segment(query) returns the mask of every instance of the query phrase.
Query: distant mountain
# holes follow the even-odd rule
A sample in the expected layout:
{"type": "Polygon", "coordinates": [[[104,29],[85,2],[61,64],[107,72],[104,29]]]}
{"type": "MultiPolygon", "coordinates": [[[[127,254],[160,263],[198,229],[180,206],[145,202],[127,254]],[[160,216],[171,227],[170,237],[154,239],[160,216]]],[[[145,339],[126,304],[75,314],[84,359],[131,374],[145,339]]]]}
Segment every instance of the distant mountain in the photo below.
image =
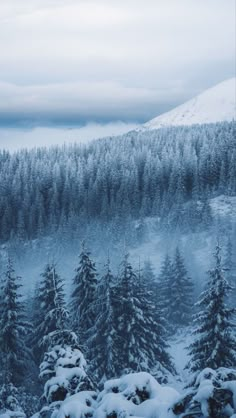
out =
{"type": "Polygon", "coordinates": [[[192,99],[166,113],[162,114],[143,125],[142,129],[158,129],[162,127],[171,126],[188,125],[199,124],[214,123],[224,121],[231,121],[236,118],[236,78],[232,78],[222,82],[198,95],[192,99]]]}

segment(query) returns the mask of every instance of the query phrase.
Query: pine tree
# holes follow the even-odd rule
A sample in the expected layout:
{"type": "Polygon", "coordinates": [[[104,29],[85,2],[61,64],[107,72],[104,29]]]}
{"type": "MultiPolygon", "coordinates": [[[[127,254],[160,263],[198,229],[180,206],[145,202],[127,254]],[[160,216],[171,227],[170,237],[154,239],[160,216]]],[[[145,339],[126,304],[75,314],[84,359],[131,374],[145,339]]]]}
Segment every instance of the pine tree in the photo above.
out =
{"type": "Polygon", "coordinates": [[[159,290],[159,297],[160,303],[159,301],[160,308],[164,317],[165,317],[168,323],[169,323],[173,320],[172,315],[171,303],[173,295],[172,293],[173,275],[174,277],[173,267],[170,256],[166,254],[164,261],[161,267],[161,271],[159,277],[159,282],[158,286],[159,290]]]}
{"type": "Polygon", "coordinates": [[[98,288],[98,298],[99,310],[93,332],[88,345],[91,347],[90,354],[90,367],[91,375],[93,375],[98,382],[103,382],[108,379],[110,379],[116,375],[116,366],[119,362],[119,358],[117,354],[117,349],[115,341],[116,339],[116,334],[114,312],[114,278],[110,269],[110,261],[109,258],[105,267],[106,271],[104,276],[100,280],[98,288]]]}
{"type": "Polygon", "coordinates": [[[201,295],[200,299],[195,306],[201,309],[195,316],[194,320],[196,327],[193,333],[195,340],[188,348],[191,359],[187,366],[193,372],[199,371],[207,367],[214,369],[221,367],[234,367],[236,363],[236,339],[233,330],[234,325],[232,319],[235,310],[227,307],[227,299],[231,288],[224,276],[224,270],[222,266],[221,255],[221,249],[218,243],[214,254],[215,260],[215,265],[213,269],[208,272],[209,279],[206,288],[201,295]]]}
{"type": "Polygon", "coordinates": [[[162,332],[163,336],[168,334],[169,330],[168,316],[169,310],[168,311],[169,306],[168,302],[169,298],[169,290],[172,283],[172,276],[168,277],[169,268],[172,274],[172,264],[170,259],[167,254],[164,266],[163,264],[161,274],[158,281],[156,278],[151,262],[149,260],[145,262],[142,272],[139,267],[139,277],[141,278],[142,282],[143,293],[148,297],[149,301],[152,301],[153,309],[153,318],[156,322],[156,323],[161,325],[164,331],[162,332]]]}
{"type": "Polygon", "coordinates": [[[80,252],[79,263],[73,283],[73,290],[71,300],[71,311],[73,327],[77,334],[79,335],[80,345],[87,345],[87,341],[91,335],[91,330],[94,326],[96,319],[96,310],[97,302],[96,298],[97,294],[97,274],[95,264],[90,257],[90,252],[87,251],[83,242],[81,254],[80,252]]]}
{"type": "Polygon", "coordinates": [[[38,318],[36,322],[36,328],[34,336],[34,341],[36,356],[36,358],[40,361],[45,350],[56,344],[68,343],[76,339],[76,335],[70,331],[69,324],[70,320],[68,311],[65,304],[64,283],[60,276],[57,274],[55,263],[47,264],[43,273],[42,274],[42,280],[37,291],[37,306],[39,307],[38,318]]]}
{"type": "Polygon", "coordinates": [[[115,312],[117,335],[116,340],[119,356],[119,363],[116,369],[118,375],[124,371],[150,371],[155,369],[159,376],[164,374],[168,370],[174,371],[169,356],[166,350],[167,346],[164,340],[164,330],[161,323],[156,323],[155,318],[154,307],[151,299],[146,296],[147,292],[141,274],[136,275],[128,259],[128,255],[126,255],[122,264],[120,279],[115,289],[115,312]]]}
{"type": "MultiPolygon", "coordinates": [[[[152,290],[154,299],[156,299],[156,296],[158,296],[158,292],[159,288],[158,283],[156,277],[154,273],[152,264],[150,260],[146,260],[144,263],[142,271],[142,275],[143,279],[148,287],[152,290]]],[[[139,270],[141,273],[140,267],[139,270]]]]}
{"type": "Polygon", "coordinates": [[[203,201],[202,200],[201,217],[201,225],[204,225],[205,229],[209,229],[209,228],[212,224],[212,212],[211,207],[209,201],[209,200],[207,197],[207,195],[205,195],[203,201]]]}
{"type": "MultiPolygon", "coordinates": [[[[159,283],[156,283],[155,279],[155,275],[149,276],[154,282],[150,285],[146,279],[139,265],[136,284],[134,288],[134,293],[138,310],[137,311],[137,334],[140,339],[140,348],[146,358],[147,369],[142,366],[145,370],[150,372],[160,381],[166,381],[167,375],[167,371],[175,374],[175,370],[168,352],[168,345],[166,341],[168,326],[161,303],[159,283]],[[139,319],[139,313],[142,311],[141,317],[139,319]]],[[[150,271],[151,274],[152,269],[150,271]]]]}
{"type": "Polygon", "coordinates": [[[40,313],[39,322],[36,331],[36,335],[38,339],[38,347],[40,350],[40,360],[42,359],[40,366],[40,379],[45,381],[44,392],[44,399],[49,406],[53,401],[53,405],[48,407],[51,411],[56,407],[56,401],[60,401],[64,400],[67,394],[73,394],[81,390],[91,389],[91,383],[85,372],[84,367],[87,365],[79,346],[78,336],[70,328],[71,322],[69,312],[66,307],[64,289],[64,282],[57,273],[54,264],[48,264],[42,276],[42,281],[38,290],[38,299],[40,303],[40,313]]]}
{"type": "Polygon", "coordinates": [[[177,246],[176,250],[173,263],[173,279],[171,287],[170,308],[171,311],[169,319],[170,319],[173,325],[184,326],[188,325],[191,317],[192,308],[193,300],[193,284],[190,278],[188,277],[186,268],[185,267],[183,257],[182,257],[178,247],[177,246]]]}
{"type": "Polygon", "coordinates": [[[19,292],[21,285],[19,281],[20,277],[16,276],[11,259],[9,259],[7,264],[1,298],[0,338],[1,366],[3,373],[3,383],[7,385],[18,385],[22,383],[27,371],[29,361],[31,361],[30,350],[26,347],[25,340],[25,335],[29,332],[30,326],[25,317],[24,305],[21,299],[21,295],[19,292]]]}
{"type": "Polygon", "coordinates": [[[225,252],[224,262],[226,279],[228,280],[230,285],[232,286],[232,290],[230,300],[232,306],[236,308],[236,265],[234,261],[233,247],[231,239],[229,237],[226,245],[225,252]]]}
{"type": "MultiPolygon", "coordinates": [[[[63,345],[56,345],[46,352],[45,352],[43,361],[40,365],[40,378],[46,381],[44,388],[44,399],[48,405],[54,403],[49,409],[51,410],[57,406],[56,403],[64,400],[66,396],[74,394],[84,390],[92,390],[93,385],[86,372],[87,364],[83,355],[78,346],[62,344],[63,345]]],[[[45,407],[43,409],[45,412],[45,407]]]]}

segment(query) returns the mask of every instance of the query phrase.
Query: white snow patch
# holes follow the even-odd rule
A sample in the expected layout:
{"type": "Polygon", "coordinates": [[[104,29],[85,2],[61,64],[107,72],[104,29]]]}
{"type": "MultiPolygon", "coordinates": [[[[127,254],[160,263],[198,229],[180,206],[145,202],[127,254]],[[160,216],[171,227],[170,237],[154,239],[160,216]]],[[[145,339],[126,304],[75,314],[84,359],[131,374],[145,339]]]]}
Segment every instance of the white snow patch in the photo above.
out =
{"type": "Polygon", "coordinates": [[[140,372],[127,375],[117,379],[111,380],[105,383],[104,390],[100,395],[98,401],[98,408],[95,413],[94,418],[106,418],[109,414],[116,413],[118,417],[126,418],[130,416],[144,418],[171,418],[175,416],[170,408],[179,398],[179,393],[174,389],[170,387],[163,387],[149,374],[145,372],[140,372]],[[141,401],[140,399],[141,393],[146,395],[148,399],[141,401]]]}
{"type": "Polygon", "coordinates": [[[214,123],[222,121],[229,121],[236,120],[236,78],[232,78],[222,82],[211,88],[206,90],[202,93],[192,99],[168,112],[161,115],[144,124],[141,130],[150,129],[158,129],[163,127],[174,126],[200,124],[214,123]]]}
{"type": "Polygon", "coordinates": [[[55,412],[53,418],[64,418],[69,416],[71,418],[83,418],[86,416],[93,416],[94,409],[96,406],[96,392],[84,391],[78,393],[67,398],[63,401],[59,410],[55,412]]]}
{"type": "Polygon", "coordinates": [[[180,390],[182,389],[186,382],[189,378],[189,371],[184,370],[187,363],[188,363],[189,359],[187,348],[192,342],[194,340],[189,329],[180,331],[168,342],[170,345],[169,352],[174,362],[177,373],[178,379],[170,383],[175,389],[180,390]]]}

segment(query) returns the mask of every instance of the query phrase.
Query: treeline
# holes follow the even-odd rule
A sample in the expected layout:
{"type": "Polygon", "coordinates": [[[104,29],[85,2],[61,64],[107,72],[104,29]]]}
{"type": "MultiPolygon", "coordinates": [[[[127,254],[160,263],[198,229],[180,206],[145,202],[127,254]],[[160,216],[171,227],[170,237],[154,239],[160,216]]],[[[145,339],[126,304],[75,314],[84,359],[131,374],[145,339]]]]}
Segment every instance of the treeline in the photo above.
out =
{"type": "Polygon", "coordinates": [[[6,240],[15,236],[25,239],[35,238],[40,234],[50,233],[64,227],[74,230],[77,226],[95,219],[104,222],[110,222],[116,230],[124,220],[138,219],[148,216],[156,216],[162,220],[161,227],[189,227],[194,228],[197,224],[204,228],[211,220],[209,199],[220,194],[236,195],[236,135],[235,122],[185,127],[176,127],[144,132],[131,132],[123,136],[96,141],[86,146],[75,145],[48,149],[42,148],[30,151],[24,150],[11,154],[5,151],[0,151],[0,240],[6,240]]]}
{"type": "MultiPolygon", "coordinates": [[[[11,261],[9,260],[3,280],[0,296],[0,355],[1,362],[0,381],[1,388],[0,407],[11,409],[8,399],[19,401],[29,416],[38,408],[43,407],[42,411],[52,412],[57,403],[82,390],[94,390],[107,379],[131,372],[148,371],[161,382],[167,382],[170,375],[175,373],[175,367],[169,354],[167,340],[177,329],[191,324],[193,307],[193,284],[187,273],[184,261],[178,247],[172,259],[167,255],[163,263],[159,278],[156,280],[151,264],[147,262],[143,268],[136,271],[132,266],[127,255],[125,255],[117,277],[112,274],[108,257],[103,276],[98,277],[96,266],[89,253],[83,245],[73,280],[72,291],[68,303],[65,298],[64,283],[54,264],[47,264],[35,289],[35,295],[24,304],[21,297],[20,280],[16,275],[11,261]],[[41,406],[37,401],[41,386],[40,381],[45,383],[41,406]],[[38,381],[38,366],[41,373],[38,381]]],[[[234,309],[229,306],[228,294],[232,289],[226,278],[226,273],[221,256],[221,249],[218,244],[214,253],[215,265],[209,272],[207,285],[196,306],[194,340],[189,349],[191,359],[187,367],[192,371],[199,371],[206,367],[234,367],[236,359],[236,340],[232,325],[234,309]]]]}

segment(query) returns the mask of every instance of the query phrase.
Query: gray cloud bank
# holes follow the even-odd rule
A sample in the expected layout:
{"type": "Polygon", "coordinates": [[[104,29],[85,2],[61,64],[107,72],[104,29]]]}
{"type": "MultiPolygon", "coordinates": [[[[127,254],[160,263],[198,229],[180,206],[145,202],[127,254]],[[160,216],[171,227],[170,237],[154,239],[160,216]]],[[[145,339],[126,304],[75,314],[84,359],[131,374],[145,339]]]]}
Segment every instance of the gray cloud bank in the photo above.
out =
{"type": "Polygon", "coordinates": [[[107,122],[112,120],[135,121],[145,121],[192,97],[199,92],[227,78],[234,76],[235,66],[235,0],[122,0],[118,1],[106,0],[8,0],[1,3],[0,10],[0,125],[74,125],[91,121],[107,122]]]}
{"type": "Polygon", "coordinates": [[[137,127],[136,124],[120,122],[114,122],[112,123],[101,124],[95,123],[89,123],[83,126],[69,129],[65,126],[61,127],[37,127],[25,129],[11,128],[0,128],[0,151],[4,149],[13,152],[26,147],[28,149],[36,147],[34,146],[40,147],[79,143],[83,144],[95,139],[110,136],[123,134],[137,127]]]}
{"type": "Polygon", "coordinates": [[[26,85],[22,86],[6,83],[0,83],[1,100],[0,105],[0,124],[27,122],[37,123],[44,122],[44,123],[71,124],[82,123],[88,120],[100,121],[121,120],[125,121],[146,120],[160,110],[167,109],[170,102],[174,104],[178,102],[179,96],[183,92],[177,87],[170,89],[153,89],[133,87],[125,87],[117,83],[109,82],[86,82],[75,83],[57,83],[45,85],[26,85]]]}

